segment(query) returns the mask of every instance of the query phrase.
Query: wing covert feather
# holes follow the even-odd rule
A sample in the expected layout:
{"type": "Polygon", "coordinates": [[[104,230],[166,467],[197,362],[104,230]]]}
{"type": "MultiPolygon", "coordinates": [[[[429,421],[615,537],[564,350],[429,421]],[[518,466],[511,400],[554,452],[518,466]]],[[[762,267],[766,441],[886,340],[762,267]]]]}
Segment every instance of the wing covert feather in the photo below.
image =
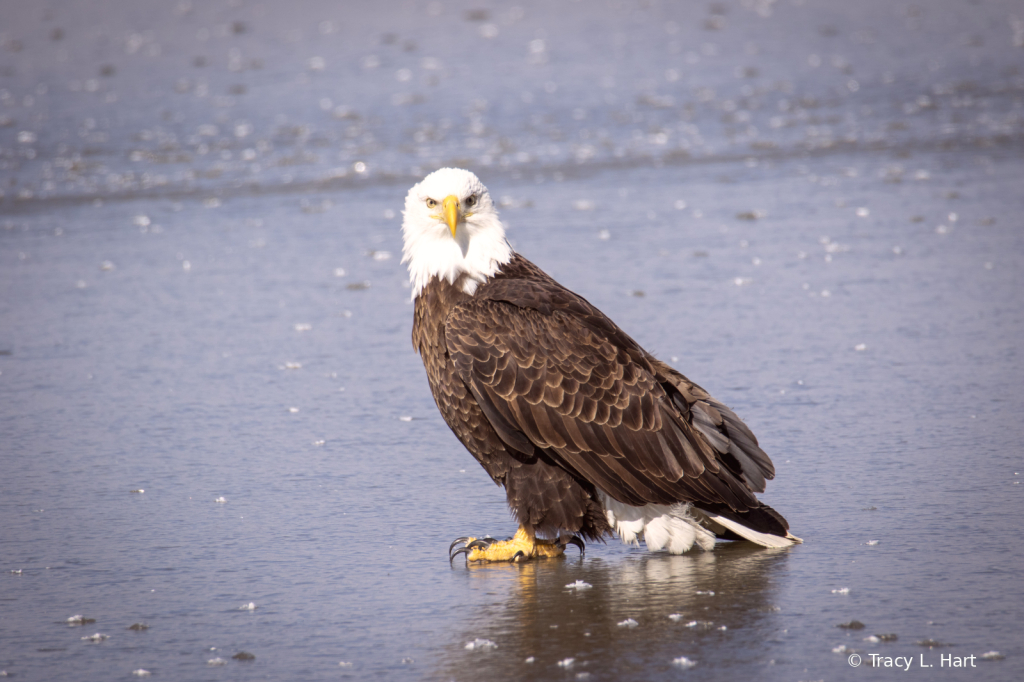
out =
{"type": "Polygon", "coordinates": [[[753,449],[767,459],[741,421],[719,403],[693,399],[703,390],[673,378],[667,385],[679,395],[668,395],[661,364],[649,357],[616,326],[591,308],[586,320],[571,306],[550,305],[545,312],[500,300],[473,298],[454,307],[444,327],[448,352],[458,374],[470,388],[499,435],[511,447],[522,452],[527,442],[549,454],[553,459],[618,500],[634,505],[683,501],[723,503],[740,510],[758,506],[747,481],[739,479],[750,468],[760,472],[759,461],[747,454],[753,449]],[[676,403],[689,407],[685,414],[676,403]],[[729,439],[735,433],[738,443],[729,439]]]}

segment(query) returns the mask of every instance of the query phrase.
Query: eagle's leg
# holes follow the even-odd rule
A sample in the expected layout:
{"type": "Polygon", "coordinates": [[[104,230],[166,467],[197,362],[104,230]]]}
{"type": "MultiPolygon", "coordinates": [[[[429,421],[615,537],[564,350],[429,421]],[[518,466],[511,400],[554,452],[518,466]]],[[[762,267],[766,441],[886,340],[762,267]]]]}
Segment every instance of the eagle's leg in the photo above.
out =
{"type": "Polygon", "coordinates": [[[507,562],[563,555],[566,544],[573,544],[579,547],[582,555],[584,548],[582,540],[574,536],[564,542],[539,539],[521,526],[513,537],[503,541],[496,541],[492,538],[475,539],[471,537],[459,538],[450,547],[450,559],[464,553],[470,562],[507,562]],[[461,541],[466,544],[452,553],[452,549],[461,541]]]}

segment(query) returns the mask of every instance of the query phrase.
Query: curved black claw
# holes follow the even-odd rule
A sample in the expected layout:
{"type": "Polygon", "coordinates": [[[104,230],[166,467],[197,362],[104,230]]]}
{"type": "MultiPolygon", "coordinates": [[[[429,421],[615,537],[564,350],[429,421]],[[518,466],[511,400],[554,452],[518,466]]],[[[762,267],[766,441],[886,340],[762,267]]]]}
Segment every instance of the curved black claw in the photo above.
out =
{"type": "Polygon", "coordinates": [[[457,544],[466,542],[470,539],[467,535],[463,537],[460,537],[454,540],[451,544],[449,548],[449,554],[452,558],[452,551],[457,544]]]}
{"type": "Polygon", "coordinates": [[[494,538],[489,536],[473,540],[453,553],[452,550],[458,542],[465,542],[471,538],[463,537],[456,539],[449,547],[450,563],[452,563],[455,557],[461,554],[466,554],[468,559],[468,554],[475,549],[485,549],[495,542],[494,538]]]}
{"type": "Polygon", "coordinates": [[[573,535],[570,539],[567,540],[566,544],[571,544],[576,546],[579,548],[581,557],[585,555],[585,545],[582,539],[577,536],[573,535]]]}
{"type": "Polygon", "coordinates": [[[521,558],[525,558],[526,554],[520,549],[509,561],[509,563],[513,563],[517,562],[521,558]]]}

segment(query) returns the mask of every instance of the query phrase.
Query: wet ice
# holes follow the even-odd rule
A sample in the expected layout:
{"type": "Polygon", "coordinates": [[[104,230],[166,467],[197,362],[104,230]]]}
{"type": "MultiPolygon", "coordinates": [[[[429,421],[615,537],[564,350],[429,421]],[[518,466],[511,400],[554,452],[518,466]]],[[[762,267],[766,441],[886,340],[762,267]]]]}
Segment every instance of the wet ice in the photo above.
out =
{"type": "Polygon", "coordinates": [[[139,667],[187,679],[211,656],[182,657],[175,640],[227,638],[247,647],[252,618],[204,618],[252,598],[284,605],[258,664],[272,678],[353,659],[370,677],[462,679],[471,654],[479,677],[507,680],[529,655],[542,667],[574,655],[594,677],[626,657],[649,679],[686,674],[668,663],[684,652],[712,677],[763,677],[766,659],[781,679],[831,679],[849,666],[831,653],[836,623],[853,617],[900,632],[906,644],[929,639],[1007,656],[978,666],[978,679],[1004,680],[1014,659],[1012,570],[1021,561],[1003,514],[1018,487],[1004,454],[1019,451],[1019,297],[1020,75],[1011,6],[999,0],[979,5],[862,3],[612,4],[529,3],[480,11],[438,2],[406,14],[386,4],[360,7],[179,3],[102,8],[54,4],[46,17],[13,4],[0,39],[0,349],[3,451],[4,540],[10,539],[0,632],[16,659],[3,668],[25,680],[124,674],[139,667]],[[714,566],[593,543],[583,559],[448,573],[437,547],[468,531],[512,532],[502,497],[440,421],[408,341],[409,305],[395,222],[403,191],[435,166],[468,165],[492,188],[516,247],[595,303],[656,356],[667,359],[746,419],[778,469],[765,498],[812,540],[781,558],[716,546],[714,566]],[[84,642],[75,649],[104,659],[68,662],[46,642],[71,608],[99,617],[108,633],[145,617],[154,629],[126,634],[137,653],[84,642]],[[941,541],[963,524],[984,525],[968,552],[941,552],[941,541]],[[477,637],[502,644],[482,657],[461,648],[477,637]],[[903,504],[909,491],[927,491],[933,506],[903,504]],[[227,489],[238,513],[208,503],[227,489]],[[636,619],[642,642],[611,624],[636,619]],[[961,478],[964,442],[971,443],[971,477],[961,478]],[[684,649],[659,626],[696,641],[684,649]],[[679,631],[697,618],[722,625],[679,631]],[[284,361],[302,361],[303,371],[277,371],[284,361]],[[732,654],[763,650],[756,662],[732,654]]]}

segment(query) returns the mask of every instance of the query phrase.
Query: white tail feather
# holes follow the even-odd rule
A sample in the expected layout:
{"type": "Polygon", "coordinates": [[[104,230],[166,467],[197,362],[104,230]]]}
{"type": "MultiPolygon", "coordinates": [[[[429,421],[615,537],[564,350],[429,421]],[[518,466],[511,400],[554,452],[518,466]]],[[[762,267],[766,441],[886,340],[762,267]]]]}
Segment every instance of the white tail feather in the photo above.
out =
{"type": "Polygon", "coordinates": [[[786,537],[763,533],[753,530],[737,522],[717,514],[694,508],[695,513],[707,520],[708,524],[713,530],[726,529],[745,539],[765,547],[787,547],[799,543],[803,543],[801,539],[788,533],[786,537]]]}

